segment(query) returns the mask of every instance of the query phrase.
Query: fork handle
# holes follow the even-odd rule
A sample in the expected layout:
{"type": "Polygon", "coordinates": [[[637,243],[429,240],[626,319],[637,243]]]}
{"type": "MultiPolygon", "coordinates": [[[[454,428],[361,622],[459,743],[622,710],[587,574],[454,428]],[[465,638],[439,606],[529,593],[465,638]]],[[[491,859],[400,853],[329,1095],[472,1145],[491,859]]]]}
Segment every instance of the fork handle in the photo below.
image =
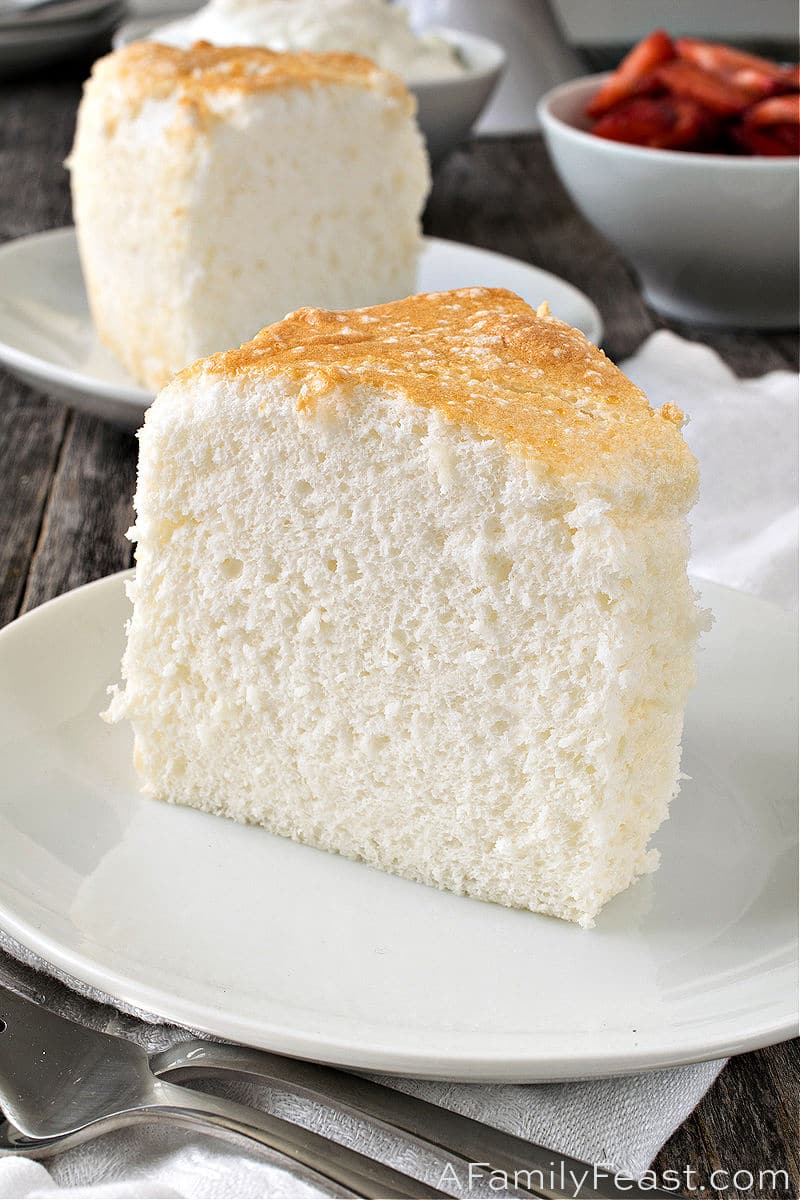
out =
{"type": "MultiPolygon", "coordinates": [[[[452,1158],[459,1178],[464,1183],[464,1170],[471,1164],[485,1168],[485,1176],[499,1170],[508,1178],[510,1195],[539,1197],[546,1200],[629,1200],[635,1193],[625,1178],[618,1183],[612,1171],[597,1171],[593,1165],[543,1147],[430,1102],[339,1069],[232,1044],[191,1039],[154,1056],[150,1063],[157,1076],[177,1079],[242,1076],[282,1088],[290,1094],[330,1105],[334,1113],[356,1117],[403,1132],[452,1158]]],[[[647,1192],[650,1200],[674,1200],[674,1193],[652,1188],[647,1192]]]]}
{"type": "Polygon", "coordinates": [[[448,1193],[435,1189],[389,1166],[373,1160],[348,1147],[305,1128],[290,1123],[270,1114],[240,1104],[157,1079],[155,1086],[156,1099],[142,1108],[142,1114],[165,1118],[189,1127],[196,1127],[225,1136],[244,1137],[272,1150],[356,1194],[369,1200],[447,1200],[448,1193]]]}

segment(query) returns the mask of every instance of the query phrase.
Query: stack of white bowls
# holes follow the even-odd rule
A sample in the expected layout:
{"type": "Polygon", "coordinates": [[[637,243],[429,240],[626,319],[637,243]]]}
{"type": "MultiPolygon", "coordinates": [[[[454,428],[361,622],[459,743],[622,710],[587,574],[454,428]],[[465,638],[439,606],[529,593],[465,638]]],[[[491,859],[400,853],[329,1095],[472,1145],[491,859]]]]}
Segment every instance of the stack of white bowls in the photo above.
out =
{"type": "Polygon", "coordinates": [[[0,0],[0,79],[43,68],[62,59],[99,53],[108,47],[111,35],[126,13],[125,0],[0,0]]]}

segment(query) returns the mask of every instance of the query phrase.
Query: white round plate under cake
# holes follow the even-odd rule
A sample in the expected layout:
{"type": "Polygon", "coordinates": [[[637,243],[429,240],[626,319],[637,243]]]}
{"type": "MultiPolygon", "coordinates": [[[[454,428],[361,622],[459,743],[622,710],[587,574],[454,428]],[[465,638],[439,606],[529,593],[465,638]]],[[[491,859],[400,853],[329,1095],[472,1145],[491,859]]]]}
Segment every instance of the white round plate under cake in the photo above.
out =
{"type": "MultiPolygon", "coordinates": [[[[153,395],[135,383],[97,337],[89,311],[73,227],[23,237],[0,247],[0,363],[27,383],[71,405],[129,429],[138,429],[153,395]]],[[[582,330],[596,344],[602,335],[602,322],[594,305],[575,287],[551,274],[513,258],[454,242],[426,237],[418,270],[418,290],[428,292],[468,286],[507,287],[535,306],[547,299],[555,316],[582,330]]]]}
{"type": "Polygon", "coordinates": [[[131,729],[101,722],[107,684],[117,679],[128,607],[119,574],[76,590],[30,613],[0,632],[0,928],[60,969],[124,1003],[233,1041],[346,1066],[462,1080],[536,1081],[616,1074],[722,1056],[781,1040],[796,1031],[796,628],[791,616],[761,601],[706,582],[699,586],[716,622],[704,642],[684,736],[684,787],[657,839],[663,866],[609,903],[590,932],[553,919],[451,895],[194,810],[169,806],[139,795],[131,765],[131,729]]]}

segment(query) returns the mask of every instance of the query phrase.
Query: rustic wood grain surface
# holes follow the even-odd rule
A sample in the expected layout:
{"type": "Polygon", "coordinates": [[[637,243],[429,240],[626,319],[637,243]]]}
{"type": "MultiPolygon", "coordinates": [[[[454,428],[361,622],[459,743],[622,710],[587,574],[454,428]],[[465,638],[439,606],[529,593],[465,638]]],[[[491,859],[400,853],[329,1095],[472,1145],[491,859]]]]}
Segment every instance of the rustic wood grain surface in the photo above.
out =
{"type": "MultiPolygon", "coordinates": [[[[136,438],[50,400],[0,371],[0,625],[68,589],[131,565],[131,549],[123,534],[130,523],[136,459],[136,438]]],[[[438,172],[425,219],[427,233],[479,245],[526,260],[566,278],[586,292],[600,308],[606,327],[605,349],[616,359],[629,355],[653,329],[666,325],[643,305],[632,278],[617,255],[579,217],[554,176],[539,138],[478,141],[454,153],[438,172]]],[[[666,1145],[654,1165],[659,1170],[695,1171],[683,1193],[736,1200],[800,1196],[797,1144],[798,1045],[795,1041],[733,1059],[697,1109],[666,1145]],[[764,1170],[787,1171],[789,1183],[760,1181],[757,1175],[764,1170]],[[729,1185],[714,1189],[707,1184],[713,1170],[729,1171],[729,1185]]],[[[39,77],[0,85],[0,241],[71,222],[67,177],[62,165],[71,141],[85,63],[39,77]]],[[[797,368],[797,338],[789,333],[708,332],[670,324],[678,333],[713,346],[740,375],[756,375],[774,368],[797,368]]]]}

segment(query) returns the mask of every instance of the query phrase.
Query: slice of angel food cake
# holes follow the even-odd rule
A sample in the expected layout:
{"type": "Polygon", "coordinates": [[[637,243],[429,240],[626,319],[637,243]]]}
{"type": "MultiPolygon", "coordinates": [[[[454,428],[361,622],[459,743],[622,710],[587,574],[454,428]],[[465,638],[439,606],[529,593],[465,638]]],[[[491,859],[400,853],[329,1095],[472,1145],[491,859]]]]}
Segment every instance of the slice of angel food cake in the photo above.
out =
{"type": "Polygon", "coordinates": [[[70,160],[73,206],[81,263],[95,328],[99,336],[138,382],[155,390],[186,365],[225,346],[234,346],[302,304],[344,309],[392,300],[414,291],[421,241],[420,216],[430,182],[427,154],[415,117],[416,101],[402,81],[366,59],[339,53],[276,53],[259,47],[216,47],[201,42],[186,50],[140,41],[97,61],[84,91],[70,160]]]}
{"type": "Polygon", "coordinates": [[[678,787],[682,725],[702,619],[687,574],[687,514],[698,490],[697,466],[681,435],[682,414],[669,404],[659,411],[584,335],[506,291],[473,287],[347,312],[298,310],[237,350],[215,355],[182,372],[157,396],[140,434],[133,615],[110,719],[132,721],[140,785],[150,796],[226,816],[439,888],[591,925],[604,903],[658,863],[649,843],[678,787]]]}

